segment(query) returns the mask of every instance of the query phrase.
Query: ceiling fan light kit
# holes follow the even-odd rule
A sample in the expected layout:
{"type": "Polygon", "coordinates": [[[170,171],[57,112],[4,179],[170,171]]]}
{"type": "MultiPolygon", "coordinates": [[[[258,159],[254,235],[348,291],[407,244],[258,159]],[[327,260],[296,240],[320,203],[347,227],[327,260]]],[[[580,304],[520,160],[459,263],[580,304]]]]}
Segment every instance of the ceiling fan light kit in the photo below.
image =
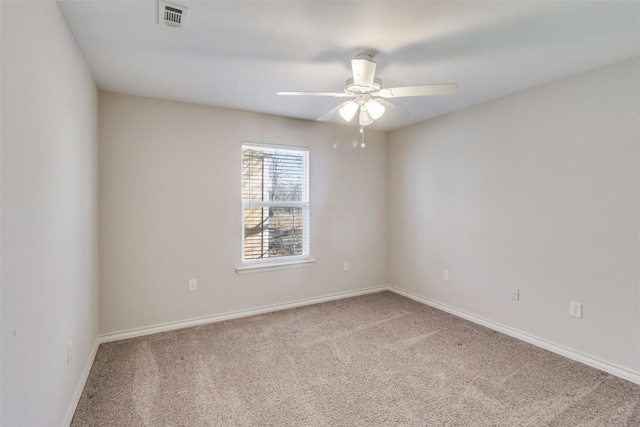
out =
{"type": "Polygon", "coordinates": [[[371,54],[361,53],[351,60],[352,72],[352,77],[346,80],[343,93],[325,92],[277,92],[278,95],[297,95],[316,96],[349,97],[354,98],[336,107],[317,120],[331,120],[335,115],[336,111],[344,121],[351,122],[359,110],[359,118],[358,122],[362,131],[364,126],[370,125],[383,116],[386,110],[385,104],[397,112],[403,110],[383,99],[390,98],[447,95],[455,93],[458,89],[457,85],[453,83],[387,88],[382,88],[382,80],[375,76],[376,65],[371,54]]]}
{"type": "Polygon", "coordinates": [[[349,122],[352,120],[356,113],[359,107],[358,104],[352,101],[350,101],[345,103],[341,108],[340,106],[339,112],[340,116],[346,121],[349,122]]]}
{"type": "Polygon", "coordinates": [[[350,122],[360,109],[359,124],[365,126],[371,124],[375,120],[379,119],[385,113],[385,108],[382,104],[375,100],[365,96],[359,96],[356,100],[347,102],[340,106],[338,111],[340,115],[345,121],[350,122]]]}
{"type": "Polygon", "coordinates": [[[377,120],[378,119],[383,115],[385,111],[385,107],[380,103],[373,99],[369,99],[366,103],[365,106],[370,115],[373,120],[377,120]]]}
{"type": "Polygon", "coordinates": [[[359,124],[362,126],[367,126],[373,123],[375,121],[374,120],[367,110],[365,106],[360,107],[359,124]]]}

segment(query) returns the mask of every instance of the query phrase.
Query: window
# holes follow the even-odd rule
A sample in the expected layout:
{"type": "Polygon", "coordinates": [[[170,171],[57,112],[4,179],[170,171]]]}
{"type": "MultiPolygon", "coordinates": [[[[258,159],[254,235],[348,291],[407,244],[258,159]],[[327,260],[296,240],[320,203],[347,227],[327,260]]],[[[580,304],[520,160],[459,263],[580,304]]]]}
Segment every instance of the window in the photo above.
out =
{"type": "Polygon", "coordinates": [[[271,262],[291,262],[309,259],[309,227],[308,152],[306,148],[276,146],[248,143],[243,143],[242,148],[242,200],[243,230],[243,264],[261,264],[271,262]]]}

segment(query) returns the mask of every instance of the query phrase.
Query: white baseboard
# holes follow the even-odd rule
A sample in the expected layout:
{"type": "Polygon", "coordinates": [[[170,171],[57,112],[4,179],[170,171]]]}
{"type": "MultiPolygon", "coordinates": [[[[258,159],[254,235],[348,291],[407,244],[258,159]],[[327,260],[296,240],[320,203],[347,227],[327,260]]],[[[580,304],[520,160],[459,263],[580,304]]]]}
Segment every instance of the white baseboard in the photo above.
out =
{"type": "Polygon", "coordinates": [[[331,301],[340,299],[389,290],[387,286],[378,286],[359,290],[342,292],[323,296],[297,300],[284,303],[263,306],[255,308],[222,313],[214,315],[184,320],[175,322],[171,322],[145,327],[103,334],[98,337],[100,343],[108,342],[137,337],[168,331],[207,324],[277,311],[308,305],[331,301]]]}
{"type": "Polygon", "coordinates": [[[100,342],[97,338],[94,342],[93,347],[90,354],[76,388],[62,423],[62,427],[68,427],[71,423],[81,396],[88,378],[95,359],[100,342]]]}
{"type": "Polygon", "coordinates": [[[429,306],[433,307],[505,334],[518,339],[581,363],[606,372],[637,384],[640,384],[640,373],[636,372],[615,364],[604,361],[599,359],[559,345],[527,333],[456,308],[450,306],[393,286],[388,286],[387,289],[393,292],[429,306]]]}

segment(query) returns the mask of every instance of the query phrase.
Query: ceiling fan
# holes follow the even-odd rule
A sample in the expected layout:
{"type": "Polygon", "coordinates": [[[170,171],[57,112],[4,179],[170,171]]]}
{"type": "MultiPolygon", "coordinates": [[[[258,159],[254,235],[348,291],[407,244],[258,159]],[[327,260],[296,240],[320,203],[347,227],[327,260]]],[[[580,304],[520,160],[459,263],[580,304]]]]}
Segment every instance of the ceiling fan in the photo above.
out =
{"type": "Polygon", "coordinates": [[[425,85],[389,88],[383,88],[381,79],[375,76],[376,64],[373,60],[374,55],[367,53],[361,53],[351,60],[353,77],[346,80],[344,91],[339,93],[331,92],[296,91],[292,92],[280,91],[276,95],[313,96],[323,96],[343,98],[353,98],[344,102],[322,116],[317,120],[327,120],[334,116],[337,111],[344,121],[351,122],[359,110],[358,122],[361,127],[368,126],[381,117],[387,109],[403,112],[403,110],[386,100],[393,98],[444,95],[454,94],[459,88],[455,83],[425,85]]]}

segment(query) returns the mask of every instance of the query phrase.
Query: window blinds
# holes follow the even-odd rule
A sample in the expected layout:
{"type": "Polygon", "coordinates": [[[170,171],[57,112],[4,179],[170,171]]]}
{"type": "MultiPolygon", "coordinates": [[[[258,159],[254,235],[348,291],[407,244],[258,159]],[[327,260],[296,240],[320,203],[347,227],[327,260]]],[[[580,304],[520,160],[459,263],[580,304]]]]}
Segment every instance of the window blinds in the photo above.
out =
{"type": "Polygon", "coordinates": [[[305,259],[309,254],[309,209],[308,176],[308,150],[304,148],[284,147],[245,143],[242,147],[242,188],[243,210],[243,262],[257,262],[264,260],[305,259]]]}

